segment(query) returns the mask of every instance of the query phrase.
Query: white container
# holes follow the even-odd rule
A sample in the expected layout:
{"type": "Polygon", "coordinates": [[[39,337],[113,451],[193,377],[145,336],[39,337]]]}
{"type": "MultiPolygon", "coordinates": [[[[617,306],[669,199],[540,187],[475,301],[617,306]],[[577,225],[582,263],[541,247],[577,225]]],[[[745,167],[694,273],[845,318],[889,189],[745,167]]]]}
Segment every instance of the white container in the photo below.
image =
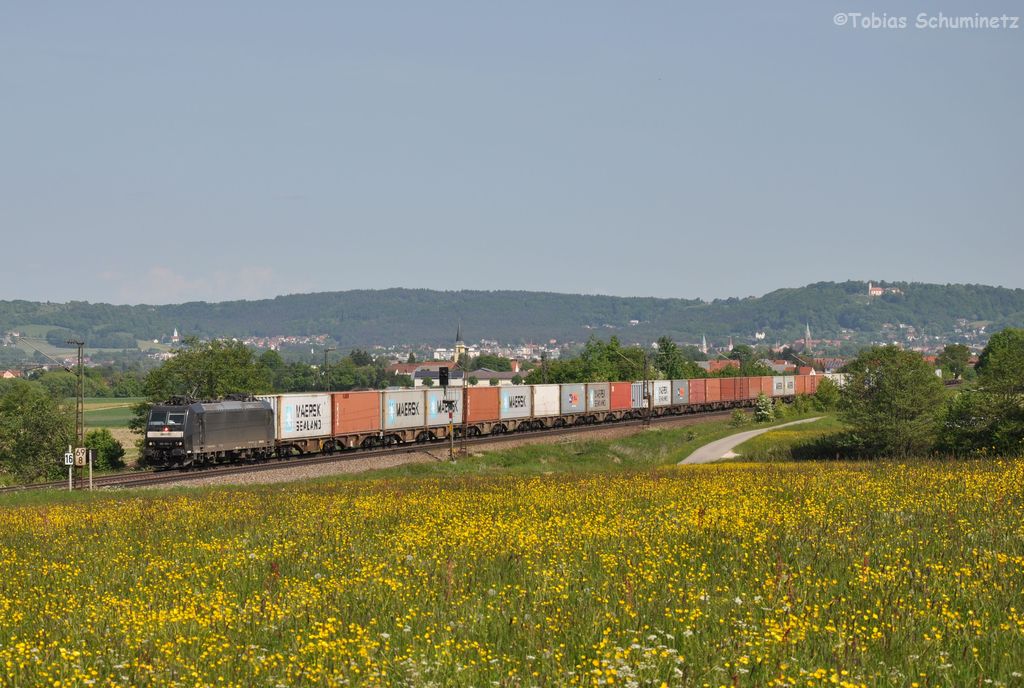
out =
{"type": "Polygon", "coordinates": [[[772,396],[786,396],[786,376],[772,376],[773,383],[772,386],[772,396]]]}
{"type": "Polygon", "coordinates": [[[631,383],[631,400],[633,409],[644,409],[648,406],[645,394],[648,388],[648,384],[642,381],[631,383]]]}
{"type": "Polygon", "coordinates": [[[499,388],[500,394],[500,416],[501,420],[528,418],[532,416],[533,397],[529,386],[504,386],[499,388]]]}
{"type": "Polygon", "coordinates": [[[587,412],[604,411],[610,410],[610,394],[609,383],[605,382],[599,383],[587,383],[587,412]]]}
{"type": "Polygon", "coordinates": [[[331,394],[291,394],[258,396],[257,399],[269,401],[274,411],[276,438],[282,440],[329,436],[332,432],[332,411],[331,394]]]}
{"type": "Polygon", "coordinates": [[[434,389],[426,391],[427,399],[427,424],[432,427],[445,426],[449,423],[449,411],[445,401],[454,402],[454,408],[451,413],[451,424],[461,425],[463,421],[463,387],[449,388],[446,393],[444,389],[434,389]]]}
{"type": "Polygon", "coordinates": [[[556,384],[548,384],[546,385],[532,385],[533,391],[533,413],[534,417],[548,417],[560,415],[560,386],[556,384]]]}
{"type": "Polygon", "coordinates": [[[655,380],[651,382],[651,390],[653,398],[653,405],[657,407],[662,406],[669,406],[672,402],[672,384],[670,380],[655,380]]]}
{"type": "Polygon", "coordinates": [[[390,430],[420,427],[426,427],[426,391],[421,390],[388,391],[384,393],[383,408],[383,425],[385,430],[390,430]]]}

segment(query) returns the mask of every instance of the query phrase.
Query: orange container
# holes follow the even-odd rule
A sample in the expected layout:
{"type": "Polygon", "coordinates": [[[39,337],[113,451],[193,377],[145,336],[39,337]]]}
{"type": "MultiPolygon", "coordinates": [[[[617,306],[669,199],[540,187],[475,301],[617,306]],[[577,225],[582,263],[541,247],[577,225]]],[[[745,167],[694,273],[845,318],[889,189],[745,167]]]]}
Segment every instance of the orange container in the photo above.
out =
{"type": "Polygon", "coordinates": [[[619,410],[628,410],[632,408],[631,393],[631,382],[613,382],[609,384],[610,390],[610,410],[614,411],[619,410]]]}
{"type": "Polygon", "coordinates": [[[717,402],[721,400],[721,386],[722,378],[708,378],[706,381],[706,402],[717,402]]]}
{"type": "Polygon", "coordinates": [[[466,394],[466,418],[469,423],[500,420],[500,395],[498,387],[487,387],[468,387],[466,394]]]}
{"type": "Polygon", "coordinates": [[[340,435],[374,431],[379,430],[381,426],[381,391],[361,391],[359,392],[337,392],[332,395],[333,417],[333,435],[340,435]]]}
{"type": "Polygon", "coordinates": [[[706,379],[688,379],[689,391],[689,403],[694,404],[706,403],[706,379]]]}
{"type": "Polygon", "coordinates": [[[729,377],[720,378],[720,401],[731,401],[736,399],[737,378],[729,377]]]}
{"type": "Polygon", "coordinates": [[[807,378],[809,376],[803,375],[796,375],[795,378],[795,386],[794,393],[797,395],[802,395],[806,394],[806,390],[807,378]]]}

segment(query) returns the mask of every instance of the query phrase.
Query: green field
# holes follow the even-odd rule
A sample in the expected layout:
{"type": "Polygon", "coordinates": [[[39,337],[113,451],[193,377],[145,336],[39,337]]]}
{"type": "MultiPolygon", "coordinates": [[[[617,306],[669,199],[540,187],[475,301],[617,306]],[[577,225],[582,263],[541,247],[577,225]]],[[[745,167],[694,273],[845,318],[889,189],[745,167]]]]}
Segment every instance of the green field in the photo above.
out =
{"type": "MultiPolygon", "coordinates": [[[[811,443],[828,435],[846,430],[846,426],[833,416],[826,416],[820,420],[810,423],[793,426],[763,434],[739,445],[734,451],[739,455],[734,461],[789,461],[794,459],[794,449],[811,443]]],[[[756,425],[748,429],[757,429],[756,425]]]]}
{"type": "Polygon", "coordinates": [[[105,427],[110,428],[125,428],[132,416],[132,408],[145,399],[132,397],[133,398],[89,398],[85,399],[84,409],[85,421],[87,428],[105,427]]]}

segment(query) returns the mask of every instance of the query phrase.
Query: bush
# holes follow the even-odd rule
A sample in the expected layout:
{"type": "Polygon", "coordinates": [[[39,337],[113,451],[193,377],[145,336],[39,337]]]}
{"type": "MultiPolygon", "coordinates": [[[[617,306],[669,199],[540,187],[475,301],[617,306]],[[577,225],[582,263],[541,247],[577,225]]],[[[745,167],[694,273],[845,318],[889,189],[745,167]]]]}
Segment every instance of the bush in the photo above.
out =
{"type": "Polygon", "coordinates": [[[749,415],[741,409],[737,408],[732,412],[730,420],[730,426],[735,427],[742,427],[751,424],[751,419],[749,415]]]}
{"type": "Polygon", "coordinates": [[[94,468],[98,470],[110,470],[123,468],[125,464],[123,460],[125,450],[122,444],[116,440],[108,429],[102,428],[90,431],[86,434],[85,443],[87,447],[94,450],[94,468]]]}
{"type": "Polygon", "coordinates": [[[755,422],[762,423],[773,422],[776,418],[776,413],[775,406],[772,399],[762,393],[758,395],[755,407],[754,416],[755,422]]]}

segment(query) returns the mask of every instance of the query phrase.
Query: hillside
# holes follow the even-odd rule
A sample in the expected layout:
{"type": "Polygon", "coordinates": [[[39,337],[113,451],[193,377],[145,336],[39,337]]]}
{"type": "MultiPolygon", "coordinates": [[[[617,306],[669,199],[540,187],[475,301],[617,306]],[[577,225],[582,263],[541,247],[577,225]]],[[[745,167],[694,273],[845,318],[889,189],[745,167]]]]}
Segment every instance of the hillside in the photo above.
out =
{"type": "Polygon", "coordinates": [[[423,289],[363,290],[283,296],[268,300],[125,306],[72,302],[63,304],[0,300],[0,332],[29,328],[40,333],[56,327],[84,337],[90,346],[127,347],[135,340],[165,339],[175,328],[187,335],[231,337],[328,334],[344,346],[364,346],[379,343],[411,343],[450,344],[457,322],[461,321],[469,340],[484,338],[511,343],[552,339],[584,341],[592,334],[619,336],[624,342],[649,341],[664,333],[683,341],[698,341],[703,334],[716,339],[731,336],[744,339],[764,330],[769,341],[799,338],[808,322],[816,338],[834,338],[844,329],[854,331],[866,340],[878,334],[885,323],[914,325],[922,334],[951,336],[959,320],[990,323],[990,329],[1024,325],[1024,290],[979,285],[885,284],[901,291],[869,299],[865,281],[840,283],[822,282],[799,288],[777,290],[758,298],[716,300],[708,303],[697,300],[576,295],[514,291],[435,291],[423,289]]]}

